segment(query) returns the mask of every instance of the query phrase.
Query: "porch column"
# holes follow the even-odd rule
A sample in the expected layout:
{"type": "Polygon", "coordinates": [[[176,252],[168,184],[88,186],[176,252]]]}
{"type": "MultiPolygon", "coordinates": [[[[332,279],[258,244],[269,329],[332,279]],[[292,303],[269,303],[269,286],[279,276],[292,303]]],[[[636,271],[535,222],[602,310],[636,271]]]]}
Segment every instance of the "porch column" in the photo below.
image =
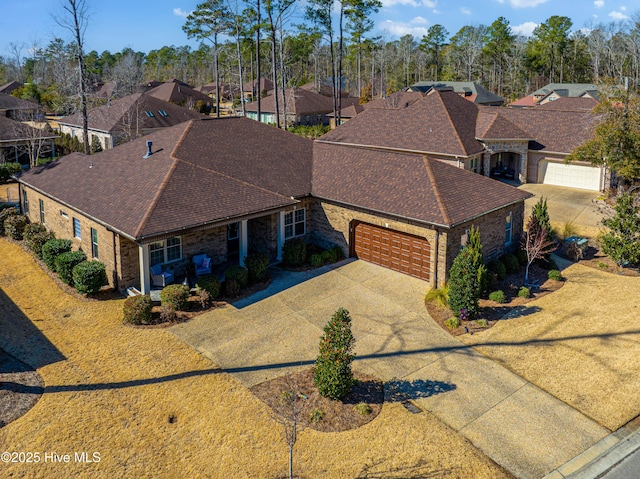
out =
{"type": "Polygon", "coordinates": [[[244,261],[247,255],[248,245],[248,220],[243,220],[239,222],[239,265],[244,267],[244,261]]]}
{"type": "Polygon", "coordinates": [[[140,289],[143,294],[149,294],[151,285],[150,279],[149,262],[149,244],[139,244],[139,255],[140,277],[140,289]]]}
{"type": "Polygon", "coordinates": [[[277,260],[280,261],[282,260],[282,254],[285,241],[285,211],[279,211],[277,217],[277,260]]]}
{"type": "Polygon", "coordinates": [[[524,184],[527,183],[527,179],[528,159],[528,155],[526,151],[520,155],[520,167],[519,176],[520,182],[524,184]]]}
{"type": "Polygon", "coordinates": [[[491,175],[491,166],[490,164],[491,152],[485,152],[483,155],[483,161],[484,165],[483,166],[484,172],[484,176],[490,177],[491,175]]]}

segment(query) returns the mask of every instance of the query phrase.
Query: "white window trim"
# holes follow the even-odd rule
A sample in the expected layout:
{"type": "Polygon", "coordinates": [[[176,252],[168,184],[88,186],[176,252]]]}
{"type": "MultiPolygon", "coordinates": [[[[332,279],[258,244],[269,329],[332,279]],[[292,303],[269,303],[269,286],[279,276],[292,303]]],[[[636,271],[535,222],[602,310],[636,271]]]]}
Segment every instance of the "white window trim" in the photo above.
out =
{"type": "Polygon", "coordinates": [[[73,219],[72,217],[72,223],[74,235],[74,238],[81,240],[82,239],[82,235],[81,224],[80,220],[74,217],[73,219]],[[78,225],[78,233],[76,236],[76,230],[75,225],[76,227],[76,221],[78,225]]]}
{"type": "MultiPolygon", "coordinates": [[[[152,251],[151,249],[151,245],[157,243],[162,243],[163,261],[159,264],[167,264],[174,263],[183,259],[183,244],[181,236],[176,236],[174,237],[166,238],[162,240],[153,242],[149,244],[149,263],[151,266],[151,255],[152,251]],[[175,260],[168,261],[168,255],[167,248],[168,250],[167,241],[168,239],[172,239],[177,237],[180,241],[180,254],[179,258],[173,259],[175,260]]],[[[160,249],[156,249],[155,251],[160,251],[160,249]]],[[[175,248],[175,245],[171,246],[175,248]]]]}
{"type": "Polygon", "coordinates": [[[509,212],[508,216],[509,220],[509,227],[507,231],[507,223],[505,218],[505,246],[508,246],[512,244],[513,238],[513,213],[509,212]],[[509,234],[507,239],[506,234],[508,230],[509,234]]]}
{"type": "Polygon", "coordinates": [[[93,228],[92,227],[90,231],[91,237],[91,246],[92,258],[97,259],[99,259],[100,248],[99,246],[99,237],[97,229],[93,228]],[[95,231],[98,241],[94,241],[94,236],[93,232],[95,231]],[[97,249],[97,254],[95,254],[97,249]]]}
{"type": "Polygon", "coordinates": [[[285,227],[284,230],[284,234],[285,240],[291,239],[297,237],[306,235],[306,208],[299,209],[290,211],[285,213],[284,223],[285,227]],[[304,220],[295,222],[295,213],[298,211],[304,211],[304,220]],[[303,225],[303,232],[296,235],[296,225],[300,223],[304,224],[303,225]],[[287,226],[292,226],[292,235],[287,235],[286,232],[287,226]],[[287,216],[291,214],[291,223],[287,225],[287,216]]]}

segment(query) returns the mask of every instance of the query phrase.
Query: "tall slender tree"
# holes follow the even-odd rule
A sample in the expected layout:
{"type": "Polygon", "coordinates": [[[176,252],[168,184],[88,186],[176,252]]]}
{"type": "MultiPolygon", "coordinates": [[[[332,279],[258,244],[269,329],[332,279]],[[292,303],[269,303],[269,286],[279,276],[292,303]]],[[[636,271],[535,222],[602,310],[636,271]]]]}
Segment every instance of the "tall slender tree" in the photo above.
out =
{"type": "Polygon", "coordinates": [[[435,68],[435,72],[433,76],[433,81],[438,81],[441,51],[446,42],[448,34],[447,30],[441,24],[435,24],[428,28],[427,35],[423,36],[419,48],[427,53],[431,54],[435,68]]]}

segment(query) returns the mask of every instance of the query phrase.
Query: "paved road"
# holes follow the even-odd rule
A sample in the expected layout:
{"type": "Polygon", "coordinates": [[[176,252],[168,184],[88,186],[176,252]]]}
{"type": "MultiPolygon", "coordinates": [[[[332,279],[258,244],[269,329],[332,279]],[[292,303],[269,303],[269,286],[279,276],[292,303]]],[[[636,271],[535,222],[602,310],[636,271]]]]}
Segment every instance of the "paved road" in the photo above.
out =
{"type": "Polygon", "coordinates": [[[640,451],[638,449],[603,476],[600,476],[604,479],[636,479],[640,478],[640,451]]]}
{"type": "Polygon", "coordinates": [[[427,283],[362,261],[347,261],[336,267],[324,267],[312,273],[276,272],[269,290],[229,306],[214,310],[170,329],[173,333],[248,386],[313,364],[322,330],[333,312],[340,307],[348,308],[353,319],[352,329],[356,338],[356,359],[354,369],[377,376],[423,409],[433,414],[520,479],[538,479],[578,455],[607,435],[608,431],[566,404],[465,345],[441,329],[427,314],[423,304],[427,283]]]}

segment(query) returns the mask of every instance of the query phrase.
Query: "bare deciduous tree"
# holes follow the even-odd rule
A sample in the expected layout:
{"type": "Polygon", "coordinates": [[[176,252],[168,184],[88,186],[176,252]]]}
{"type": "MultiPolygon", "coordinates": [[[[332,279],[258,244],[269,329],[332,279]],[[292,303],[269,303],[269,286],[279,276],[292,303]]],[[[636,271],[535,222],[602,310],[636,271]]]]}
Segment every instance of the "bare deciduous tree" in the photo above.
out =
{"type": "Polygon", "coordinates": [[[296,381],[288,374],[285,379],[286,385],[285,389],[281,394],[279,400],[279,406],[275,411],[276,420],[283,426],[283,434],[289,448],[289,478],[293,479],[293,449],[297,439],[297,432],[302,430],[304,426],[301,421],[301,417],[303,406],[302,402],[303,398],[300,393],[296,381]]]}
{"type": "Polygon", "coordinates": [[[529,272],[530,266],[536,259],[540,259],[555,250],[555,244],[549,237],[548,231],[540,225],[536,218],[532,215],[529,219],[523,243],[524,249],[527,255],[527,262],[525,274],[525,282],[528,282],[529,278],[529,272]]]}

